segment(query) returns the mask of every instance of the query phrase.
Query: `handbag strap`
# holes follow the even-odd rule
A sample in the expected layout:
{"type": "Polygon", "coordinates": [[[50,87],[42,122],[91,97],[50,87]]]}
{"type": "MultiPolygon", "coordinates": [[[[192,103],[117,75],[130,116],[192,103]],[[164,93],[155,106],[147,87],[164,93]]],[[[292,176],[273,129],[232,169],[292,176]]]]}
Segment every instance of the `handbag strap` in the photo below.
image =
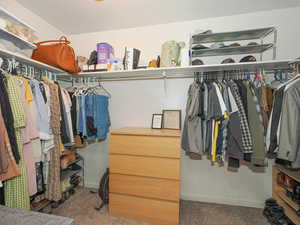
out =
{"type": "Polygon", "coordinates": [[[70,44],[70,40],[69,42],[65,36],[61,36],[59,40],[51,40],[45,41],[34,43],[37,47],[38,46],[42,44],[48,43],[52,43],[56,42],[61,43],[70,44]]]}

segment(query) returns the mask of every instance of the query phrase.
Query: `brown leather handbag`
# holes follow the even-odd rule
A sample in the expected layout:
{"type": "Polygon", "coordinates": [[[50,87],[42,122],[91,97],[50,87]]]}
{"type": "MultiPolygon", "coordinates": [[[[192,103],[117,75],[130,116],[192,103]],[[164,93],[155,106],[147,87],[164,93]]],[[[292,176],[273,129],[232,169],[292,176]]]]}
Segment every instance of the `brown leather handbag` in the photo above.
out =
{"type": "Polygon", "coordinates": [[[74,74],[78,73],[78,68],[75,55],[73,48],[69,45],[70,43],[65,36],[63,36],[58,40],[54,40],[44,41],[36,43],[34,43],[37,47],[37,48],[33,50],[32,56],[31,58],[35,60],[39,61],[52,66],[57,67],[74,74]],[[54,44],[48,44],[50,43],[56,43],[54,44]]]}

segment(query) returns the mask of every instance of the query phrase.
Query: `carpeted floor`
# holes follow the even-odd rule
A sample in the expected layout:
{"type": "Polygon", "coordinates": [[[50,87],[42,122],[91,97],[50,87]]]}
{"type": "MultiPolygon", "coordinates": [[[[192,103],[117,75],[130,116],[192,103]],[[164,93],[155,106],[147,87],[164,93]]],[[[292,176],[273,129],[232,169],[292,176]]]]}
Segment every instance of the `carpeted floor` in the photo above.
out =
{"type": "MultiPolygon", "coordinates": [[[[182,201],[181,206],[180,217],[181,225],[270,225],[262,215],[262,210],[255,208],[232,206],[217,204],[203,203],[187,201],[182,201]]],[[[91,194],[88,189],[78,189],[75,195],[74,195],[53,211],[53,214],[69,217],[74,219],[76,225],[151,225],[149,224],[125,219],[117,218],[110,216],[107,209],[103,209],[99,212],[94,209],[98,205],[100,201],[97,194],[91,194]]]]}

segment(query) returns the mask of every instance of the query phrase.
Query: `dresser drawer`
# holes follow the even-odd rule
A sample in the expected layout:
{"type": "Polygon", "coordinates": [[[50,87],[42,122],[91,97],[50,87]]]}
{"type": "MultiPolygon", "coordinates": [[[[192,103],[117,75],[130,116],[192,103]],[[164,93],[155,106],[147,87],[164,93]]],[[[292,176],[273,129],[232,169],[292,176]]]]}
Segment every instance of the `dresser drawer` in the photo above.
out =
{"type": "Polygon", "coordinates": [[[133,218],[137,220],[151,222],[149,223],[164,225],[177,225],[179,222],[179,203],[177,202],[159,201],[161,200],[148,199],[131,196],[122,195],[118,194],[110,193],[109,197],[110,201],[109,206],[111,216],[122,217],[131,219],[133,218]]]}
{"type": "Polygon", "coordinates": [[[126,154],[131,155],[154,156],[161,157],[180,158],[180,138],[176,137],[165,137],[143,136],[119,135],[111,135],[110,140],[110,153],[126,154]]]}
{"type": "Polygon", "coordinates": [[[147,157],[137,156],[121,155],[117,155],[111,154],[109,158],[110,158],[110,173],[116,173],[126,175],[133,175],[151,177],[162,178],[173,179],[180,180],[180,160],[178,159],[163,158],[147,157]]]}
{"type": "Polygon", "coordinates": [[[109,182],[110,192],[113,193],[126,194],[139,196],[159,199],[173,201],[179,201],[179,181],[175,180],[167,180],[156,178],[152,178],[133,176],[124,175],[116,174],[110,174],[109,182]]]}

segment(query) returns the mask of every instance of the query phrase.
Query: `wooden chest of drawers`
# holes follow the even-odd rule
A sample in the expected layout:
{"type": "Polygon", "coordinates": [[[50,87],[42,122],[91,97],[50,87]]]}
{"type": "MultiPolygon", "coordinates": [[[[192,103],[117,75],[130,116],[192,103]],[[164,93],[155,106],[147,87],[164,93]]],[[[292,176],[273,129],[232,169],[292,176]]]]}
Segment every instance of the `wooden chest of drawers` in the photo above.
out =
{"type": "Polygon", "coordinates": [[[111,215],[163,225],[175,225],[179,224],[180,177],[180,131],[172,130],[158,130],[142,128],[123,128],[123,129],[112,131],[110,139],[110,155],[109,159],[110,167],[110,177],[109,186],[110,190],[109,199],[110,197],[109,207],[111,215]]]}

